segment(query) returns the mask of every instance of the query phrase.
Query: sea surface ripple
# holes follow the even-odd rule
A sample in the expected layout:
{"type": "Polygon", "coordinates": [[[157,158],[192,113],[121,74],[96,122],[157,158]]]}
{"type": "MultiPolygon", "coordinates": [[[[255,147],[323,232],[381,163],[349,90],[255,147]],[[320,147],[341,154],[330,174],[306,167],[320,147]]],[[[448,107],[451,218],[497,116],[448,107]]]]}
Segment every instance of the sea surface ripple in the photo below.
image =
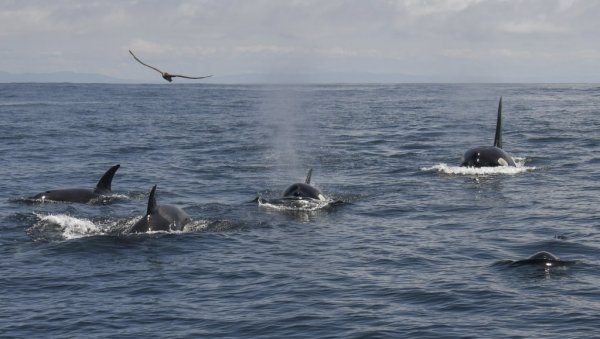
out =
{"type": "Polygon", "coordinates": [[[0,183],[0,337],[329,338],[469,337],[504,338],[588,338],[598,336],[600,317],[600,89],[599,85],[561,84],[206,85],[0,84],[0,156],[4,178],[0,183]],[[178,205],[194,219],[182,232],[129,235],[124,231],[145,213],[149,189],[156,183],[158,203],[178,205]],[[493,144],[498,97],[504,97],[504,149],[518,160],[518,168],[473,170],[458,167],[467,148],[493,144]],[[27,198],[45,190],[72,187],[93,188],[103,172],[115,164],[122,164],[112,183],[115,200],[88,204],[31,202],[27,198]],[[309,168],[313,168],[312,181],[336,206],[293,211],[257,205],[256,197],[277,198],[291,183],[302,182],[309,168]],[[523,259],[541,250],[575,262],[574,266],[550,268],[505,266],[506,261],[523,259]]]}

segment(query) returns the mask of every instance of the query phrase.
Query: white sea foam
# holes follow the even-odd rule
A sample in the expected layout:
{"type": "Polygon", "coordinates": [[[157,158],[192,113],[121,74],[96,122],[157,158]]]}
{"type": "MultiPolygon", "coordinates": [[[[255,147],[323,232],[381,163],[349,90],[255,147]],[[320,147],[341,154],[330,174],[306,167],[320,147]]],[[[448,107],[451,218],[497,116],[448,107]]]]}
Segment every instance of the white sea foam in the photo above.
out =
{"type": "MultiPolygon", "coordinates": [[[[133,233],[136,234],[181,234],[195,232],[199,232],[205,230],[209,224],[209,220],[192,220],[184,226],[181,230],[172,230],[166,231],[162,230],[158,231],[149,231],[141,233],[133,233]]],[[[172,223],[171,228],[175,226],[172,223]]]]}
{"type": "Polygon", "coordinates": [[[210,221],[206,220],[192,220],[192,221],[185,225],[183,228],[182,232],[196,232],[204,230],[208,227],[210,221]]]}
{"type": "Polygon", "coordinates": [[[419,169],[428,172],[435,172],[454,175],[483,176],[487,175],[502,174],[512,175],[532,171],[536,169],[536,167],[524,166],[526,158],[516,157],[512,157],[516,165],[515,167],[509,166],[485,167],[476,168],[474,167],[465,167],[454,165],[449,165],[443,163],[429,167],[423,167],[419,169]]]}
{"type": "Polygon", "coordinates": [[[284,199],[268,200],[260,198],[258,201],[258,206],[271,209],[285,211],[314,211],[319,210],[328,206],[335,201],[328,199],[323,200],[309,199],[284,199]]]}
{"type": "Polygon", "coordinates": [[[37,228],[41,232],[47,231],[50,232],[58,232],[62,238],[69,240],[88,236],[104,234],[104,230],[93,222],[87,219],[77,218],[65,214],[47,215],[42,215],[36,214],[40,220],[37,224],[32,227],[37,228]]]}

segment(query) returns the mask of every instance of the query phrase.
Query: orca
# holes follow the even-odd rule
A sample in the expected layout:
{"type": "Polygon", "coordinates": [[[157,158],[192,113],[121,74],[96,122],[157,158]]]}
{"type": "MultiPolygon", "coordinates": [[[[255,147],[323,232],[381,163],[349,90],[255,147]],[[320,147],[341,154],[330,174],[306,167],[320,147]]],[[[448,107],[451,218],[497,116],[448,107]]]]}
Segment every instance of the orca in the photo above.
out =
{"type": "Polygon", "coordinates": [[[515,261],[510,264],[513,266],[540,266],[546,268],[554,267],[567,266],[574,264],[574,261],[565,261],[560,259],[556,256],[548,252],[544,251],[541,251],[534,254],[527,259],[519,260],[515,261]]]}
{"type": "Polygon", "coordinates": [[[293,184],[286,189],[283,194],[284,199],[293,199],[297,200],[310,198],[309,199],[321,200],[322,201],[326,200],[322,193],[316,188],[310,185],[311,178],[312,172],[312,167],[308,172],[307,176],[304,183],[297,183],[293,184]]]}
{"type": "Polygon", "coordinates": [[[461,166],[466,167],[486,167],[509,166],[515,167],[516,165],[514,161],[502,148],[502,97],[500,97],[497,116],[497,121],[495,137],[493,146],[482,146],[470,149],[465,152],[461,166]]]}
{"type": "Polygon", "coordinates": [[[185,225],[191,221],[191,219],[189,215],[181,209],[172,205],[158,205],[155,196],[157,185],[154,185],[150,192],[146,213],[144,217],[139,220],[129,229],[128,233],[144,233],[150,231],[181,231],[185,225]]]}
{"type": "Polygon", "coordinates": [[[45,201],[45,200],[66,202],[87,203],[95,199],[111,194],[111,185],[114,175],[121,165],[117,164],[106,171],[106,173],[102,176],[93,190],[81,188],[68,189],[50,190],[36,195],[30,198],[31,199],[45,201]]]}

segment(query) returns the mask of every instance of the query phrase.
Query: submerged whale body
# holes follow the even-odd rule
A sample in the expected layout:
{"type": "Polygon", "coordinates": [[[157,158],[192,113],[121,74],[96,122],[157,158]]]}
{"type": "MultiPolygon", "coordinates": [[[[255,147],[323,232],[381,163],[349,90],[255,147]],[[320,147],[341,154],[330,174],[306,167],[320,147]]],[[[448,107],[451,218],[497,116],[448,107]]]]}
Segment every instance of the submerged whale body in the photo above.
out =
{"type": "Polygon", "coordinates": [[[158,205],[155,197],[156,185],[154,185],[149,196],[146,215],[138,221],[129,229],[128,233],[144,233],[150,231],[181,231],[185,225],[191,221],[191,219],[189,215],[181,209],[172,205],[158,205]]]}
{"type": "Polygon", "coordinates": [[[560,259],[556,256],[550,253],[545,251],[541,251],[534,254],[526,259],[514,261],[511,265],[514,266],[540,266],[545,268],[561,266],[568,266],[573,264],[573,261],[565,261],[560,259]]]}
{"type": "Polygon", "coordinates": [[[502,148],[502,98],[500,98],[498,109],[496,131],[494,142],[494,146],[483,146],[470,149],[464,154],[461,166],[465,167],[485,167],[508,166],[516,166],[514,161],[502,148]]]}
{"type": "Polygon", "coordinates": [[[89,189],[77,188],[69,189],[51,190],[35,195],[30,199],[40,200],[44,201],[44,200],[68,202],[87,203],[93,200],[112,193],[111,186],[114,175],[121,165],[117,164],[106,171],[106,173],[102,176],[93,190],[89,189]]]}
{"type": "Polygon", "coordinates": [[[310,168],[304,183],[296,183],[291,185],[284,191],[283,196],[286,199],[303,199],[308,198],[318,200],[325,200],[325,198],[321,192],[316,188],[310,185],[310,183],[312,172],[312,168],[310,168]]]}

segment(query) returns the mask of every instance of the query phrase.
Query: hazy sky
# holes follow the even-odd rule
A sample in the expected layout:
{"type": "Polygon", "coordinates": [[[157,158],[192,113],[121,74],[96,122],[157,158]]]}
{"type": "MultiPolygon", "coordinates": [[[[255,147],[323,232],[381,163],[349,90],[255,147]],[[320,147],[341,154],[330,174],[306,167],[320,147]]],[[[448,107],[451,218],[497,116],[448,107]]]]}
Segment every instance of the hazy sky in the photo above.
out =
{"type": "Polygon", "coordinates": [[[388,75],[399,74],[425,78],[435,81],[486,81],[600,82],[600,1],[588,0],[422,0],[222,0],[138,1],[0,0],[0,71],[16,73],[67,71],[96,73],[128,79],[155,80],[158,75],[134,62],[126,50],[131,49],[143,60],[173,73],[196,75],[213,74],[217,77],[239,74],[258,73],[277,76],[283,74],[296,75],[300,81],[308,81],[319,72],[388,75]]]}

